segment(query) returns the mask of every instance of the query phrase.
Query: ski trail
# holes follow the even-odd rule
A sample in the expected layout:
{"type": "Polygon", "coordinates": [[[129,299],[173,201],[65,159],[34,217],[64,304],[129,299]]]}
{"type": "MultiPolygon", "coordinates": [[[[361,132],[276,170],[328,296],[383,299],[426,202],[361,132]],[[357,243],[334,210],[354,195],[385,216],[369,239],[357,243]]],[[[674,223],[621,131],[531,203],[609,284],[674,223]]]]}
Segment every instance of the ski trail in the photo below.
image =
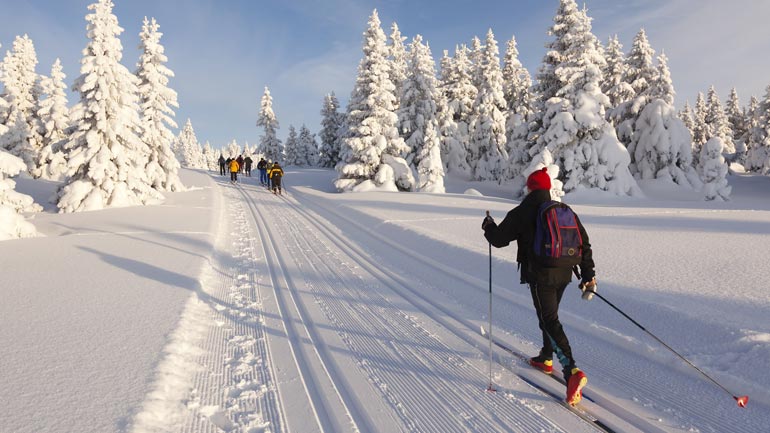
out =
{"type": "MultiPolygon", "coordinates": [[[[472,346],[459,351],[443,342],[411,316],[410,312],[415,310],[409,299],[401,297],[390,287],[396,283],[381,275],[374,275],[355,258],[339,247],[331,233],[321,235],[306,216],[288,204],[290,199],[257,195],[259,212],[279,217],[268,220],[281,243],[283,266],[292,269],[292,284],[295,288],[295,303],[304,305],[303,319],[315,336],[314,340],[342,397],[346,401],[357,424],[378,426],[375,431],[433,431],[437,432],[470,431],[563,431],[556,422],[543,415],[542,411],[554,409],[556,420],[567,416],[571,431],[575,431],[573,415],[549,398],[535,396],[536,404],[504,391],[491,396],[484,393],[486,368],[478,350],[472,346]],[[358,382],[369,383],[390,407],[391,417],[397,417],[401,423],[397,430],[383,427],[381,421],[369,408],[375,404],[358,382]],[[349,364],[352,360],[360,377],[356,380],[352,370],[333,368],[334,364],[349,364]],[[367,406],[362,408],[355,403],[367,399],[367,406]],[[342,344],[345,350],[327,350],[342,344]]],[[[531,394],[532,389],[508,376],[502,381],[510,382],[515,391],[531,394]]],[[[585,425],[585,431],[593,431],[593,427],[585,425]]]]}
{"type": "Polygon", "coordinates": [[[219,214],[215,250],[201,277],[201,287],[191,297],[171,338],[157,371],[154,389],[147,397],[141,411],[134,417],[132,431],[137,433],[162,432],[216,432],[223,431],[240,433],[277,432],[286,431],[282,405],[277,394],[275,374],[262,314],[263,293],[268,289],[261,276],[267,273],[264,260],[258,253],[259,245],[242,205],[233,189],[220,188],[225,199],[223,205],[219,202],[219,214]]]}

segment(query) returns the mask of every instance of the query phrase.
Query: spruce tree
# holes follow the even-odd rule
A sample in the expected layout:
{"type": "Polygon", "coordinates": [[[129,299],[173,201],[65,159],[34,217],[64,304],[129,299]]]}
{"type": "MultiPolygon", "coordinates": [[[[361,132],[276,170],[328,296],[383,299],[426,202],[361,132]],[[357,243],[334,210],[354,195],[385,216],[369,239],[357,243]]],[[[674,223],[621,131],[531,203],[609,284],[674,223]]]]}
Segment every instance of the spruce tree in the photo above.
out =
{"type": "Polygon", "coordinates": [[[171,148],[171,144],[174,140],[174,135],[171,129],[179,127],[173,119],[175,107],[179,106],[176,92],[168,86],[169,80],[175,74],[164,64],[168,61],[163,45],[159,42],[162,36],[155,18],[149,20],[145,16],[140,36],[140,46],[141,54],[136,73],[139,80],[139,101],[141,121],[141,137],[150,152],[145,169],[150,183],[157,191],[179,191],[184,189],[178,174],[180,165],[171,148]]]}
{"type": "Polygon", "coordinates": [[[711,86],[708,93],[707,100],[708,107],[706,112],[705,121],[709,135],[709,139],[715,137],[719,137],[722,141],[724,145],[724,152],[728,154],[735,154],[735,145],[733,141],[733,131],[731,130],[728,118],[723,108],[719,97],[713,85],[711,86]]]}
{"type": "MultiPolygon", "coordinates": [[[[656,78],[658,72],[653,64],[654,52],[648,41],[645,30],[641,29],[635,36],[631,50],[626,60],[626,66],[622,81],[628,84],[633,91],[633,95],[625,101],[620,103],[611,110],[610,117],[615,124],[618,137],[626,147],[633,141],[634,126],[639,115],[648,102],[654,99],[651,87],[656,78]]],[[[633,149],[629,149],[633,163],[633,149]]]]}
{"type": "Polygon", "coordinates": [[[42,93],[47,98],[40,100],[40,107],[37,113],[39,120],[41,134],[43,139],[42,146],[33,176],[53,180],[62,180],[67,173],[67,164],[64,152],[62,150],[63,145],[69,138],[69,127],[70,121],[68,104],[64,80],[65,76],[59,59],[56,59],[51,69],[50,77],[43,77],[41,84],[42,93]]]}
{"type": "Polygon", "coordinates": [[[766,93],[763,100],[757,107],[755,116],[756,126],[752,129],[746,164],[746,167],[751,171],[766,175],[770,174],[770,84],[766,89],[766,93]]]}
{"type": "MultiPolygon", "coordinates": [[[[394,22],[391,27],[391,33],[389,37],[390,42],[389,49],[389,57],[391,61],[390,77],[392,82],[395,87],[394,93],[397,97],[401,94],[403,84],[407,78],[408,60],[408,54],[404,42],[407,38],[402,36],[398,27],[397,23],[394,22]]],[[[396,109],[400,105],[400,101],[396,100],[396,109]]]]}
{"type": "Polygon", "coordinates": [[[279,127],[279,123],[273,110],[272,105],[272,98],[266,85],[261,101],[261,106],[256,126],[263,127],[264,133],[260,138],[260,149],[266,160],[273,162],[281,162],[283,158],[282,142],[277,138],[277,131],[279,127]]]}
{"type": "MultiPolygon", "coordinates": [[[[555,40],[548,44],[548,50],[539,74],[544,80],[538,85],[541,90],[539,105],[542,109],[542,118],[537,136],[538,152],[548,150],[556,164],[560,167],[559,175],[567,192],[580,188],[596,188],[620,195],[639,194],[639,190],[629,170],[630,156],[618,139],[614,130],[605,117],[605,110],[609,103],[608,97],[601,92],[601,71],[604,66],[604,56],[598,51],[596,38],[591,32],[590,19],[584,11],[579,10],[574,0],[561,0],[549,34],[555,35],[555,40]]],[[[543,163],[544,157],[536,156],[524,174],[532,173],[534,165],[543,163]]]]}
{"type": "Polygon", "coordinates": [[[444,192],[443,179],[444,173],[440,155],[440,144],[437,128],[437,107],[436,103],[437,95],[435,72],[435,65],[428,45],[422,43],[422,36],[417,35],[410,45],[410,52],[407,77],[403,84],[401,98],[401,105],[398,112],[400,124],[400,131],[409,150],[406,160],[417,173],[417,187],[418,191],[444,192]]]}
{"type": "Polygon", "coordinates": [[[83,52],[84,56],[81,62],[81,75],[76,79],[73,89],[80,93],[80,101],[75,108],[76,129],[66,145],[71,176],[67,184],[60,188],[58,206],[61,212],[73,212],[152,203],[162,199],[162,195],[151,187],[144,171],[149,151],[138,135],[140,121],[137,109],[138,80],[120,61],[122,57],[122,46],[118,37],[123,31],[112,12],[113,4],[110,0],[100,0],[88,7],[93,12],[86,16],[89,42],[83,52]]]}
{"type": "Polygon", "coordinates": [[[529,122],[534,110],[534,98],[531,91],[532,85],[530,74],[518,59],[518,51],[515,37],[511,37],[508,43],[503,63],[503,88],[507,106],[506,117],[506,147],[509,157],[507,171],[504,175],[505,179],[516,178],[528,165],[531,159],[529,152],[531,145],[528,139],[529,131],[529,122]]]}
{"type": "Polygon", "coordinates": [[[348,191],[375,188],[390,190],[412,190],[414,181],[411,171],[403,158],[408,149],[397,130],[397,98],[394,93],[395,87],[390,77],[391,66],[385,37],[376,9],[369,18],[367,29],[364,33],[363,50],[363,57],[359,64],[356,83],[351,95],[347,109],[346,122],[347,129],[340,151],[341,160],[336,167],[340,177],[335,181],[335,187],[341,191],[348,191]]]}
{"type": "Polygon", "coordinates": [[[738,141],[742,142],[745,152],[739,159],[739,163],[743,165],[747,171],[751,170],[749,162],[749,156],[752,152],[752,149],[757,147],[759,141],[755,135],[757,133],[760,120],[760,102],[755,96],[751,96],[749,105],[745,111],[745,117],[743,123],[745,126],[745,131],[738,141]]]}
{"type": "Polygon", "coordinates": [[[0,120],[7,127],[13,126],[16,133],[11,136],[0,137],[0,147],[23,160],[26,166],[26,170],[33,175],[39,171],[37,165],[44,140],[41,134],[41,129],[37,116],[41,95],[40,78],[35,70],[38,61],[33,42],[28,36],[16,36],[11,51],[8,51],[2,65],[1,77],[4,85],[4,91],[1,96],[7,103],[5,118],[0,120]],[[16,124],[20,113],[24,124],[16,124]],[[22,133],[20,129],[27,130],[22,133]]]}
{"type": "Polygon", "coordinates": [[[293,125],[289,125],[288,130],[288,135],[285,141],[284,146],[284,164],[288,166],[291,165],[297,165],[298,147],[298,135],[296,129],[293,125]]]}
{"type": "Polygon", "coordinates": [[[176,139],[182,166],[188,168],[196,169],[205,167],[202,149],[196,135],[190,119],[188,118],[184,126],[176,139]]]}
{"type": "Polygon", "coordinates": [[[340,104],[333,92],[324,96],[324,103],[321,112],[322,119],[320,136],[321,146],[319,153],[318,165],[321,167],[330,168],[335,167],[340,159],[340,143],[342,130],[343,118],[344,113],[338,111],[340,104]]]}
{"type": "Polygon", "coordinates": [[[442,160],[446,165],[448,172],[455,172],[466,177],[470,176],[471,172],[468,155],[470,138],[469,126],[474,104],[478,91],[472,82],[471,73],[472,66],[468,57],[468,49],[464,45],[455,48],[455,55],[453,59],[448,59],[442,63],[441,80],[440,86],[445,100],[446,109],[441,111],[444,117],[440,121],[440,128],[442,140],[442,160]]]}
{"type": "Polygon", "coordinates": [[[479,81],[478,94],[474,103],[470,126],[471,139],[469,156],[472,163],[473,178],[477,180],[496,180],[501,182],[507,169],[506,128],[505,121],[506,103],[503,91],[503,81],[498,48],[493,32],[489,28],[477,69],[479,73],[479,81]]]}
{"type": "Polygon", "coordinates": [[[314,166],[317,164],[318,154],[318,145],[314,134],[303,124],[300,129],[298,140],[298,148],[297,159],[295,165],[303,167],[314,166]]]}
{"type": "Polygon", "coordinates": [[[635,93],[631,85],[623,80],[626,76],[628,67],[626,58],[623,52],[623,47],[616,35],[609,39],[605,53],[606,65],[603,69],[603,74],[602,91],[608,96],[610,103],[610,107],[609,114],[615,108],[631,99],[635,93]]]}

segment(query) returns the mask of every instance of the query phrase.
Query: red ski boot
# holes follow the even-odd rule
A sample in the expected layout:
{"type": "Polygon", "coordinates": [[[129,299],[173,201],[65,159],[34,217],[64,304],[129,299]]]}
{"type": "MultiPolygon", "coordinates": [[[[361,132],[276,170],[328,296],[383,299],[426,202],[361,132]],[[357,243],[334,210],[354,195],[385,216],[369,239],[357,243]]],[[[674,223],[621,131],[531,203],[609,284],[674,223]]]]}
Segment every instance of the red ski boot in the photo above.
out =
{"type": "Polygon", "coordinates": [[[585,374],[577,368],[573,368],[567,380],[567,390],[566,401],[568,404],[573,406],[579,403],[582,399],[582,390],[587,384],[588,380],[585,374]]]}
{"type": "Polygon", "coordinates": [[[551,374],[553,371],[553,360],[544,358],[537,356],[529,359],[529,364],[535,368],[547,374],[551,374]]]}

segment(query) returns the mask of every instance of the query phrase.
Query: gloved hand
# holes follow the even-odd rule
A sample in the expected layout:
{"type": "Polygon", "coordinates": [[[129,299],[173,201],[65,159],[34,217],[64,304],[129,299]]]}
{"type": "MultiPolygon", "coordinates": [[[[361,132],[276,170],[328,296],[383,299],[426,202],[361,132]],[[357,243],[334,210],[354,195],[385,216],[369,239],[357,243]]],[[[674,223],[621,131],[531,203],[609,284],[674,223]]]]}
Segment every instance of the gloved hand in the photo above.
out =
{"type": "Polygon", "coordinates": [[[597,284],[595,277],[588,281],[583,281],[579,284],[579,288],[582,292],[581,298],[584,300],[589,301],[593,298],[594,293],[596,293],[598,289],[597,284]]]}
{"type": "Polygon", "coordinates": [[[495,223],[494,219],[488,214],[487,215],[484,219],[481,226],[482,230],[486,230],[485,229],[488,225],[493,224],[495,223]]]}

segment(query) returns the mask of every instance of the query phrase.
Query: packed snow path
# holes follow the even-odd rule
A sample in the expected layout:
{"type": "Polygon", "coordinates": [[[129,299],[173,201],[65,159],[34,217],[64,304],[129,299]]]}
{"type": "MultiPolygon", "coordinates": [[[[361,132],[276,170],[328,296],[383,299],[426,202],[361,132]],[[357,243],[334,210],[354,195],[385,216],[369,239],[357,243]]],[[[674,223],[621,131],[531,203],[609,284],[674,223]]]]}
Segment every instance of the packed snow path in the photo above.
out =
{"type": "MultiPolygon", "coordinates": [[[[135,431],[173,430],[184,431],[288,432],[503,431],[596,431],[593,427],[527,382],[561,395],[564,388],[498,349],[494,354],[494,381],[500,392],[487,394],[487,340],[477,332],[488,321],[485,274],[446,265],[430,258],[434,243],[427,239],[420,247],[407,242],[397,226],[382,230],[385,222],[355,214],[315,192],[294,187],[280,198],[247,180],[236,186],[220,181],[223,204],[216,252],[203,279],[201,292],[189,304],[177,331],[181,341],[198,349],[181,349],[175,362],[173,337],[166,356],[173,366],[199,366],[183,370],[195,378],[190,396],[168,393],[170,381],[161,372],[157,387],[168,395],[151,395],[137,419],[135,431]]],[[[581,351],[581,363],[592,378],[585,405],[616,431],[753,431],[769,417],[753,412],[749,424],[731,412],[710,410],[725,399],[682,368],[657,362],[625,348],[610,338],[574,317],[566,318],[574,345],[603,348],[598,351],[581,351]],[[671,383],[684,384],[686,389],[672,389],[671,383]]],[[[522,353],[535,353],[538,337],[527,294],[495,286],[493,318],[496,338],[522,353]]]]}

